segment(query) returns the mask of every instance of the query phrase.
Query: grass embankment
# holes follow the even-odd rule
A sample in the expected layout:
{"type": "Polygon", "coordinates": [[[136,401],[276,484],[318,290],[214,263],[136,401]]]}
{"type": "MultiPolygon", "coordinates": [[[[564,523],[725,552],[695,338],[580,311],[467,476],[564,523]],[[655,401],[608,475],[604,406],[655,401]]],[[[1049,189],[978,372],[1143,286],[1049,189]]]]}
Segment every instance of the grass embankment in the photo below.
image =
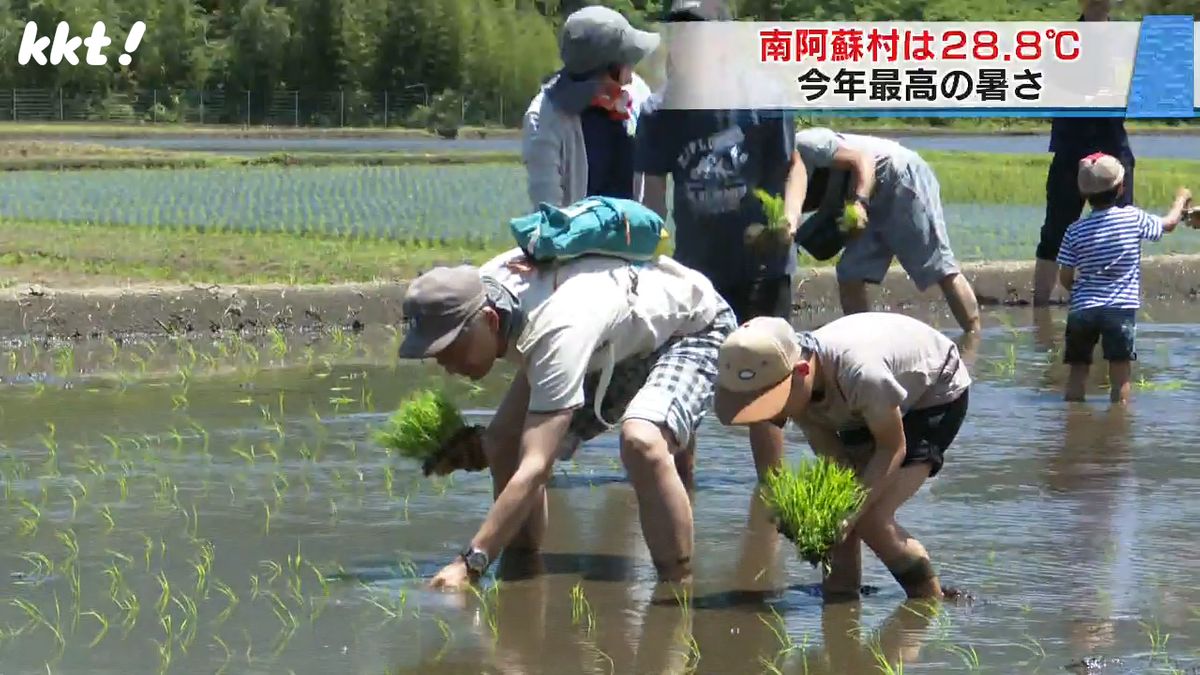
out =
{"type": "MultiPolygon", "coordinates": [[[[943,203],[1013,204],[1042,205],[1046,198],[1046,173],[1051,158],[1049,154],[1008,154],[973,152],[921,151],[921,155],[930,163],[938,177],[943,203]]],[[[1185,185],[1195,191],[1200,190],[1200,160],[1153,159],[1137,160],[1135,180],[1135,195],[1139,204],[1155,213],[1168,208],[1178,188],[1185,185]]]]}
{"type": "Polygon", "coordinates": [[[236,283],[244,284],[267,283],[302,284],[365,281],[384,279],[409,279],[437,264],[466,262],[481,263],[500,250],[453,240],[424,243],[280,233],[208,232],[170,228],[6,221],[0,224],[0,286],[33,282],[59,286],[133,282],[236,283]]]}

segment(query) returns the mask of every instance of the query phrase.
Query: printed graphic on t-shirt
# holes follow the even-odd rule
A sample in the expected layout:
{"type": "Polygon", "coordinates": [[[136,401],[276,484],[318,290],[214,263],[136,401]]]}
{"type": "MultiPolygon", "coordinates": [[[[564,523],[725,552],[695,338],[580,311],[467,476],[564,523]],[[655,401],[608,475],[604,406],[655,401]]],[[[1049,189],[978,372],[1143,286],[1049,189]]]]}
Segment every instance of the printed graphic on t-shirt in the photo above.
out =
{"type": "Polygon", "coordinates": [[[748,190],[743,170],[750,156],[744,145],[746,138],[741,128],[735,126],[704,138],[693,140],[686,145],[676,160],[682,174],[687,176],[685,187],[694,215],[712,215],[737,211],[748,190]]]}

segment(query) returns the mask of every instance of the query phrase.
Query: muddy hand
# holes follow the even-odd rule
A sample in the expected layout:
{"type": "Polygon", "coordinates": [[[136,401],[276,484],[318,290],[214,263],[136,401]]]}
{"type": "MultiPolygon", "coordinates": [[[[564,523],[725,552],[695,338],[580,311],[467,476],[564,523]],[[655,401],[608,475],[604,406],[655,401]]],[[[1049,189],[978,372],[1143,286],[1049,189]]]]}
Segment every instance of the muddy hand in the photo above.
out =
{"type": "Polygon", "coordinates": [[[786,251],[793,243],[793,236],[785,220],[775,227],[767,227],[761,224],[753,224],[746,229],[744,237],[748,249],[757,256],[764,256],[786,251]]]}
{"type": "Polygon", "coordinates": [[[442,476],[450,474],[456,470],[481,471],[488,468],[482,442],[483,426],[473,425],[462,428],[451,437],[436,455],[426,460],[423,466],[423,472],[425,476],[435,475],[442,476]]]}
{"type": "Polygon", "coordinates": [[[466,589],[472,582],[470,574],[462,560],[458,560],[443,567],[428,584],[431,588],[449,591],[461,591],[466,589]]]}

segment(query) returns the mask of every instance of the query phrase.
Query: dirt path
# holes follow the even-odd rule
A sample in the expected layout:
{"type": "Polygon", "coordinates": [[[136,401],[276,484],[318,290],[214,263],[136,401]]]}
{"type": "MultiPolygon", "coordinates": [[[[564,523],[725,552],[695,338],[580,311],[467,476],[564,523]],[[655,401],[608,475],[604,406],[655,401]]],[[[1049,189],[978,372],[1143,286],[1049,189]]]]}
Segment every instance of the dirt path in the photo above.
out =
{"type": "MultiPolygon", "coordinates": [[[[136,285],[121,287],[71,287],[15,286],[0,292],[0,335],[64,338],[130,334],[194,334],[228,330],[261,331],[277,328],[287,331],[321,331],[337,326],[353,330],[379,324],[399,323],[404,286],[395,282],[306,286],[190,286],[136,285]]],[[[1200,254],[1147,258],[1143,266],[1143,289],[1146,300],[1163,298],[1194,301],[1200,300],[1200,254]]],[[[983,306],[1028,304],[1033,263],[997,262],[968,265],[965,269],[983,306]]],[[[919,294],[899,268],[893,268],[881,291],[873,290],[877,308],[900,311],[942,301],[938,289],[919,294]]],[[[798,281],[797,305],[807,309],[837,308],[837,287],[832,268],[804,271],[798,281]]]]}

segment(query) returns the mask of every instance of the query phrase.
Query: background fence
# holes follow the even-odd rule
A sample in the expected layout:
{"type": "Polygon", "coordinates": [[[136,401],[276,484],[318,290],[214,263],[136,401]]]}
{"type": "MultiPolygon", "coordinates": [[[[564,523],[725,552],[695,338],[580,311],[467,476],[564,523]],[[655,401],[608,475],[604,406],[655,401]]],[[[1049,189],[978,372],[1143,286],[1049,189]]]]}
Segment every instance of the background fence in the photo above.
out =
{"type": "Polygon", "coordinates": [[[219,124],[285,127],[456,127],[468,125],[495,125],[518,126],[528,102],[515,106],[501,97],[467,96],[451,92],[432,95],[425,86],[417,84],[398,91],[371,92],[346,90],[316,91],[297,89],[266,91],[213,89],[209,90],[156,89],[106,93],[74,92],[58,89],[0,89],[0,121],[41,122],[98,122],[166,124],[219,124]]]}

